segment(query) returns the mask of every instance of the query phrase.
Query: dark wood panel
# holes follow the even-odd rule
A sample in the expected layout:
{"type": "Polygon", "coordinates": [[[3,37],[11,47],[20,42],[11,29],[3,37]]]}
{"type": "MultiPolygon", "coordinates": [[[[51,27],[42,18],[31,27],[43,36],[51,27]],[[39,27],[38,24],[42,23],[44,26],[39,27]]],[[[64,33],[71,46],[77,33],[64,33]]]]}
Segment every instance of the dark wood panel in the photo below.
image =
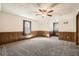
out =
{"type": "Polygon", "coordinates": [[[59,39],[64,40],[71,41],[75,42],[76,36],[76,32],[59,32],[59,39]]]}
{"type": "Polygon", "coordinates": [[[21,39],[23,35],[23,33],[21,32],[0,32],[0,44],[11,42],[12,42],[16,41],[21,40],[21,39]]]}
{"type": "Polygon", "coordinates": [[[50,33],[47,31],[32,31],[33,38],[34,37],[41,36],[45,37],[49,37],[50,33]]]}
{"type": "Polygon", "coordinates": [[[76,45],[79,45],[79,12],[76,17],[76,39],[75,42],[76,40],[76,45]]]}
{"type": "Polygon", "coordinates": [[[55,32],[49,32],[50,34],[50,36],[58,36],[59,34],[59,32],[53,33],[55,32]]]}
{"type": "MultiPolygon", "coordinates": [[[[21,32],[0,32],[0,44],[12,42],[20,40],[23,40],[23,33],[21,32]]],[[[76,35],[76,33],[74,32],[59,32],[59,38],[63,40],[74,41],[75,41],[76,35]]],[[[30,34],[32,34],[32,37],[36,37],[40,36],[45,37],[49,37],[50,33],[47,31],[34,31],[30,34]]]]}
{"type": "Polygon", "coordinates": [[[52,35],[53,37],[53,32],[49,32],[51,37],[52,35]]]}
{"type": "MultiPolygon", "coordinates": [[[[23,32],[0,32],[0,44],[9,43],[9,42],[13,42],[17,41],[22,40],[26,37],[23,36],[23,32]]],[[[35,37],[41,36],[45,37],[49,37],[48,34],[49,36],[49,32],[47,31],[34,31],[30,34],[32,34],[32,37],[30,38],[35,37]]]]}

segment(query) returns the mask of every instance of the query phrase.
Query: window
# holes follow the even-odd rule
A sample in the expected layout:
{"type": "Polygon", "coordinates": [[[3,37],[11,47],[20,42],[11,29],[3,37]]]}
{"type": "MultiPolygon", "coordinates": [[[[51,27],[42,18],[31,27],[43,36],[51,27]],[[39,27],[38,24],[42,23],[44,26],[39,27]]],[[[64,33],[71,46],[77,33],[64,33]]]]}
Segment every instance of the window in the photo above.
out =
{"type": "Polygon", "coordinates": [[[31,21],[23,20],[23,35],[26,35],[31,34],[31,21]]]}

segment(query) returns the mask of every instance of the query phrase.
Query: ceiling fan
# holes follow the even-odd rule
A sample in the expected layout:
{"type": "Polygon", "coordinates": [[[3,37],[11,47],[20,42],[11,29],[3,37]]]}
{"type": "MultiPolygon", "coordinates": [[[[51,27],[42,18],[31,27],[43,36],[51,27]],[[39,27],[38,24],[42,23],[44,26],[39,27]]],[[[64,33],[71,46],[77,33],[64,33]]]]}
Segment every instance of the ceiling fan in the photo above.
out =
{"type": "Polygon", "coordinates": [[[49,4],[51,5],[46,8],[42,8],[41,9],[41,4],[37,3],[38,7],[40,7],[38,10],[40,12],[35,15],[47,16],[52,17],[52,13],[55,11],[51,8],[57,5],[57,3],[53,4],[49,4]]]}
{"type": "Polygon", "coordinates": [[[40,14],[46,15],[51,17],[53,15],[51,13],[55,10],[50,9],[52,10],[44,9],[37,9],[42,13],[40,14]]]}

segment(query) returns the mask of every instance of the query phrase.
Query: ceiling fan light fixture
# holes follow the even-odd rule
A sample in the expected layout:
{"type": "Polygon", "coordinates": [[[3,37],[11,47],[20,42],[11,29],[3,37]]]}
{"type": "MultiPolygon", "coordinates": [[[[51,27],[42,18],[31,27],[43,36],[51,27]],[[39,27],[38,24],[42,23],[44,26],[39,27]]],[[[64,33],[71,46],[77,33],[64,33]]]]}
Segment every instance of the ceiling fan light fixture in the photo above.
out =
{"type": "Polygon", "coordinates": [[[54,9],[50,8],[39,8],[38,10],[40,14],[38,14],[44,16],[48,16],[52,17],[52,12],[54,12],[54,9]]]}

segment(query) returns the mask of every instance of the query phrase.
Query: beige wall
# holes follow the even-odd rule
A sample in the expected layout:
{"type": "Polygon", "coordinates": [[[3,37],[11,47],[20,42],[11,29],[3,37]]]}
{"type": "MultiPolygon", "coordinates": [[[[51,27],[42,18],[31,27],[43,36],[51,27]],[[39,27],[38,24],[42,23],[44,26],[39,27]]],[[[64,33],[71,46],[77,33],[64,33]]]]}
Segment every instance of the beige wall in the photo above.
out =
{"type": "MultiPolygon", "coordinates": [[[[24,20],[29,20],[29,19],[19,16],[5,12],[1,11],[0,14],[0,32],[12,32],[19,31],[23,31],[23,20],[26,19],[24,20]]],[[[39,27],[37,22],[36,21],[32,21],[32,31],[37,31],[39,27]]]]}
{"type": "Polygon", "coordinates": [[[62,16],[61,17],[59,23],[59,31],[62,32],[76,32],[76,15],[78,14],[70,14],[62,16]],[[63,24],[66,22],[69,22],[67,24],[63,24]]]}
{"type": "Polygon", "coordinates": [[[5,32],[18,31],[23,31],[23,20],[28,20],[32,21],[32,31],[48,31],[49,30],[48,25],[49,21],[48,23],[48,19],[47,22],[45,18],[45,20],[42,19],[38,21],[39,20],[37,20],[26,18],[12,14],[5,12],[1,11],[0,14],[0,32],[5,32]]]}
{"type": "Polygon", "coordinates": [[[19,16],[5,12],[0,12],[0,32],[5,32],[18,31],[23,31],[23,19],[30,20],[32,21],[32,31],[39,31],[37,30],[42,31],[52,31],[53,27],[52,24],[54,21],[52,20],[58,20],[59,24],[59,31],[62,32],[76,32],[76,14],[78,13],[66,14],[68,15],[58,16],[56,18],[56,16],[52,18],[47,18],[49,19],[45,18],[42,18],[42,19],[38,21],[39,20],[33,20],[29,19],[19,16]],[[68,22],[68,24],[64,24],[64,22],[68,22]]]}
{"type": "MultiPolygon", "coordinates": [[[[53,22],[58,22],[59,23],[58,28],[59,32],[76,32],[76,16],[78,12],[79,8],[76,12],[73,12],[69,14],[59,16],[55,17],[53,17],[51,23],[50,21],[50,26],[53,26],[52,25],[53,22]],[[68,24],[64,24],[64,22],[68,22],[68,24]],[[56,20],[58,21],[55,21],[56,20]]],[[[52,31],[52,29],[54,28],[50,27],[49,30],[52,31]]]]}
{"type": "Polygon", "coordinates": [[[76,32],[76,16],[78,12],[74,12],[69,14],[63,15],[65,14],[62,15],[54,16],[51,18],[44,19],[46,18],[41,19],[44,21],[40,21],[39,28],[40,26],[40,30],[49,31],[53,31],[53,22],[58,22],[59,23],[58,28],[59,32],[76,32]],[[64,24],[64,22],[68,22],[68,24],[64,24]]]}
{"type": "Polygon", "coordinates": [[[17,16],[4,12],[0,12],[0,32],[5,32],[18,31],[22,31],[22,25],[23,27],[22,23],[22,20],[25,18],[18,16],[17,16]]]}
{"type": "Polygon", "coordinates": [[[32,21],[32,26],[31,24],[32,30],[33,31],[38,31],[39,29],[38,22],[36,21],[32,21]]]}

